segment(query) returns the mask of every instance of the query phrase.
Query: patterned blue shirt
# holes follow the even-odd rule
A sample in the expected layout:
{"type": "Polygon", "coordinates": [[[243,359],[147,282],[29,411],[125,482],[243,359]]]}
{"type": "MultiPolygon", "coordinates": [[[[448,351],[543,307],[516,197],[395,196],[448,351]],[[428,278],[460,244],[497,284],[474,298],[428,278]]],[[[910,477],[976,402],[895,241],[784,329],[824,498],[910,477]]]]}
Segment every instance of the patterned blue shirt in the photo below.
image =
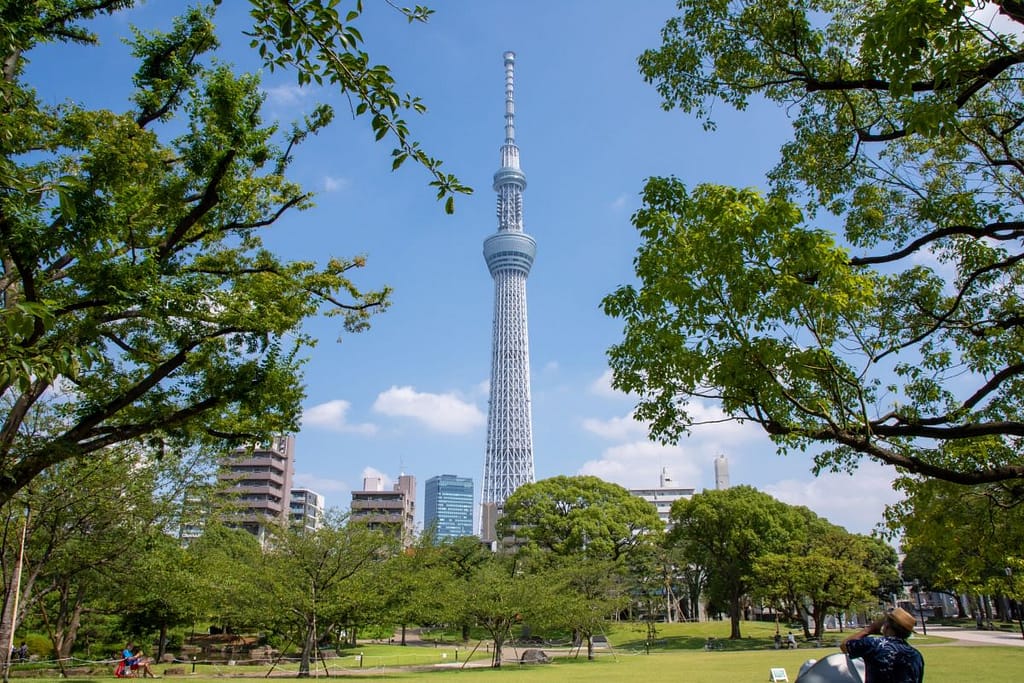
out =
{"type": "Polygon", "coordinates": [[[863,659],[865,666],[865,683],[919,683],[923,682],[924,662],[920,653],[903,639],[887,636],[881,637],[866,637],[846,642],[846,649],[849,656],[863,659]]]}

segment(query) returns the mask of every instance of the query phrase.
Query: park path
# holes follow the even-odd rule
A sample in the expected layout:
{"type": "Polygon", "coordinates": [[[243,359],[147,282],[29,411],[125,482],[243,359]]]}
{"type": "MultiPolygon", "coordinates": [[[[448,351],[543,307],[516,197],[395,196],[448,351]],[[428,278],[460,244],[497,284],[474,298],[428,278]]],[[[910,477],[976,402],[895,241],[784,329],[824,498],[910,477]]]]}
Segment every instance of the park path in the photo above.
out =
{"type": "Polygon", "coordinates": [[[984,631],[945,626],[928,626],[929,635],[935,635],[955,639],[962,644],[979,645],[998,645],[1024,647],[1024,636],[1019,632],[995,631],[984,631]]]}

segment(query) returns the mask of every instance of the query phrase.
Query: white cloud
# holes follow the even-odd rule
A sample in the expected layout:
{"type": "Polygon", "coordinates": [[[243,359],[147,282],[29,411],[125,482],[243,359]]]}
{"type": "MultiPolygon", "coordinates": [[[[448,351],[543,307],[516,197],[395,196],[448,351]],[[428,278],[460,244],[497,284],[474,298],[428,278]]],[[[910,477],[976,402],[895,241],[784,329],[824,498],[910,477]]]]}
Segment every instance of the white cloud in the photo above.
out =
{"type": "Polygon", "coordinates": [[[338,399],[323,403],[304,409],[302,417],[302,425],[316,427],[338,432],[371,435],[377,433],[377,426],[371,423],[348,424],[347,419],[347,412],[352,405],[347,401],[338,399]]]}
{"type": "Polygon", "coordinates": [[[627,195],[623,194],[615,198],[610,205],[613,210],[620,210],[625,207],[626,203],[628,199],[627,195]]]}
{"type": "Polygon", "coordinates": [[[341,480],[325,478],[314,474],[306,473],[296,473],[293,479],[293,485],[297,488],[307,488],[323,495],[326,497],[330,494],[344,494],[349,492],[352,488],[350,484],[341,480]]]}
{"type": "Polygon", "coordinates": [[[612,388],[612,369],[606,369],[604,373],[590,384],[588,389],[591,394],[611,398],[626,398],[628,395],[612,388]]]}
{"type": "Polygon", "coordinates": [[[264,88],[267,99],[267,103],[274,106],[283,107],[289,107],[301,103],[309,94],[309,90],[293,84],[287,84],[264,88]]]}
{"type": "Polygon", "coordinates": [[[554,373],[558,371],[560,367],[558,361],[549,361],[542,367],[542,372],[547,373],[554,373]]]}
{"type": "Polygon", "coordinates": [[[607,481],[619,484],[627,488],[658,487],[662,468],[666,468],[676,485],[685,486],[700,480],[700,469],[696,464],[693,457],[688,455],[681,446],[669,446],[646,441],[637,441],[614,446],[605,450],[600,459],[587,461],[580,468],[577,474],[597,476],[607,481]]]}
{"type": "Polygon", "coordinates": [[[689,440],[706,445],[713,445],[716,450],[728,449],[733,450],[738,446],[758,442],[767,449],[774,448],[769,446],[767,434],[760,425],[750,422],[742,423],[733,419],[729,419],[722,410],[714,406],[692,405],[687,408],[697,424],[691,426],[689,440]]]}
{"type": "Polygon", "coordinates": [[[806,506],[822,517],[855,533],[870,533],[882,519],[885,506],[900,501],[903,494],[892,490],[893,473],[891,469],[877,464],[865,462],[851,475],[836,473],[825,473],[817,477],[804,480],[788,479],[761,487],[765,492],[786,503],[806,506]]]}
{"type": "Polygon", "coordinates": [[[378,479],[380,482],[381,490],[392,490],[394,483],[390,477],[373,467],[368,466],[363,469],[362,474],[363,479],[360,483],[360,490],[373,490],[371,489],[364,489],[368,480],[378,479]]]}
{"type": "Polygon", "coordinates": [[[345,178],[338,178],[330,176],[325,176],[323,179],[324,192],[335,192],[346,188],[351,182],[345,178]]]}
{"type": "Polygon", "coordinates": [[[376,412],[391,416],[408,417],[418,421],[432,430],[445,433],[462,434],[468,433],[485,422],[485,416],[475,404],[466,402],[452,393],[442,394],[422,393],[409,386],[401,387],[393,387],[377,396],[373,407],[376,412]]]}
{"type": "Polygon", "coordinates": [[[647,436],[648,430],[644,423],[637,421],[632,414],[622,417],[614,417],[607,420],[602,420],[594,418],[584,418],[582,425],[585,430],[601,438],[612,440],[623,440],[647,436]]]}
{"type": "MultiPolygon", "coordinates": [[[[689,445],[700,444],[706,451],[709,446],[719,450],[765,438],[763,430],[755,424],[743,424],[731,419],[717,406],[696,402],[690,404],[687,408],[695,423],[687,440],[689,445]]],[[[599,437],[611,440],[626,440],[645,436],[650,432],[648,423],[636,420],[633,412],[625,416],[607,419],[587,418],[583,420],[582,425],[585,430],[599,437]]]]}

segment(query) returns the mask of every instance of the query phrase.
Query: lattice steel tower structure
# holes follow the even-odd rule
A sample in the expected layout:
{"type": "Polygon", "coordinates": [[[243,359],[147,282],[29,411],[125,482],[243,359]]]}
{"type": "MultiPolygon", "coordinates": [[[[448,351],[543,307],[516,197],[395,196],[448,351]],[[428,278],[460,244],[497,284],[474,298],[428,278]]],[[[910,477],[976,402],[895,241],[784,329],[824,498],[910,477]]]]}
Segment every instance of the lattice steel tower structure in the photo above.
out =
{"type": "Polygon", "coordinates": [[[483,539],[493,538],[493,522],[508,497],[520,486],[534,481],[534,472],[527,317],[526,281],[535,257],[536,241],[523,231],[522,194],[526,186],[526,178],[519,165],[519,151],[515,141],[514,106],[514,52],[505,52],[504,56],[505,78],[505,141],[501,148],[501,167],[494,175],[493,187],[497,194],[498,231],[484,241],[483,249],[484,257],[495,284],[492,342],[492,358],[486,450],[481,500],[483,506],[481,532],[483,539]]]}

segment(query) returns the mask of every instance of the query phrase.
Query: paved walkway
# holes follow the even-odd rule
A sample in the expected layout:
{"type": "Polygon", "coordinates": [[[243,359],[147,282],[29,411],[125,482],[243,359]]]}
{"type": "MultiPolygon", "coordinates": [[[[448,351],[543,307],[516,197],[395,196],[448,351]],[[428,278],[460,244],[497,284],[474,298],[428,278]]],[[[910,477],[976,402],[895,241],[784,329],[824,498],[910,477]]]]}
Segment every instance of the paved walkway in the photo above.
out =
{"type": "Polygon", "coordinates": [[[947,626],[928,626],[928,634],[955,639],[966,644],[979,645],[998,645],[1024,647],[1024,636],[1018,631],[1014,632],[998,631],[983,631],[947,626]]]}

